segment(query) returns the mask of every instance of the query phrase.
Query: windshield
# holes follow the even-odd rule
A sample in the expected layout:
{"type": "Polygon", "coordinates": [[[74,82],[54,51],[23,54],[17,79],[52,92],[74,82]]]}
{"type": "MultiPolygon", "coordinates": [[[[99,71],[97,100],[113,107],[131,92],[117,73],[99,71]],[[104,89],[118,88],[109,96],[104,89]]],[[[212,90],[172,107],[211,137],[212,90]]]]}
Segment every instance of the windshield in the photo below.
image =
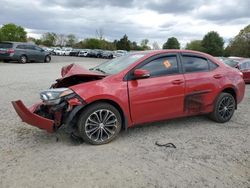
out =
{"type": "Polygon", "coordinates": [[[114,74],[118,73],[127,68],[127,67],[135,62],[144,56],[146,55],[144,54],[130,54],[126,55],[123,56],[119,57],[118,57],[114,59],[101,64],[95,67],[90,69],[91,70],[97,71],[101,72],[105,74],[114,74]]]}

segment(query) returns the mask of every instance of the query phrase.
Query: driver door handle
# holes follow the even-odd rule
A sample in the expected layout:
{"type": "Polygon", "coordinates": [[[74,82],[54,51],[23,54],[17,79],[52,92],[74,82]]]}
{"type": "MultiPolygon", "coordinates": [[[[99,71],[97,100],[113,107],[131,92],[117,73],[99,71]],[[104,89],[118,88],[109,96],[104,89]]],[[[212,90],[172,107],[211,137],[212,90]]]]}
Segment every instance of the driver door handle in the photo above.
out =
{"type": "Polygon", "coordinates": [[[222,76],[221,74],[217,74],[213,76],[215,79],[219,79],[223,77],[222,76]]]}
{"type": "Polygon", "coordinates": [[[173,79],[172,84],[176,85],[180,85],[180,84],[184,83],[184,80],[178,79],[180,80],[174,80],[173,79]]]}

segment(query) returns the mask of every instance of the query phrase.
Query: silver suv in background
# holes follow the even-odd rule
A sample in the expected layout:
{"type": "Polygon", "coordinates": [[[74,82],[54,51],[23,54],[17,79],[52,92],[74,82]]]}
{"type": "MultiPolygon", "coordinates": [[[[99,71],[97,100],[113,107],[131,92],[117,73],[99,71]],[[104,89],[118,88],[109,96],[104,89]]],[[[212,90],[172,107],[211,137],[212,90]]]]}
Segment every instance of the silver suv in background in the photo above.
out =
{"type": "Polygon", "coordinates": [[[13,61],[17,61],[21,63],[25,63],[33,61],[36,62],[47,62],[47,63],[51,61],[51,57],[49,52],[47,52],[43,49],[33,44],[28,43],[12,42],[0,42],[0,60],[4,61],[5,62],[13,61]]]}

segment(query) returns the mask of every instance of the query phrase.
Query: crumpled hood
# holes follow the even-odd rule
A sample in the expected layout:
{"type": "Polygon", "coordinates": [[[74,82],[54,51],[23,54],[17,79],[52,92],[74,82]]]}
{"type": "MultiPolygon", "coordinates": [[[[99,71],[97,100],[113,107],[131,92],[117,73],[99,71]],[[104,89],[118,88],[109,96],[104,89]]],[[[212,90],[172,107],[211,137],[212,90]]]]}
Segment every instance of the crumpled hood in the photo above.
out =
{"type": "Polygon", "coordinates": [[[100,73],[96,73],[84,68],[79,65],[73,64],[69,64],[71,65],[67,65],[63,67],[62,66],[61,73],[62,78],[69,77],[73,75],[77,75],[94,76],[106,76],[100,73]]]}
{"type": "Polygon", "coordinates": [[[105,74],[93,72],[89,70],[84,68],[79,65],[73,64],[72,64],[62,67],[61,71],[61,75],[62,77],[56,80],[57,82],[51,86],[52,88],[67,87],[74,85],[75,85],[86,82],[102,79],[103,78],[107,76],[105,74]]]}

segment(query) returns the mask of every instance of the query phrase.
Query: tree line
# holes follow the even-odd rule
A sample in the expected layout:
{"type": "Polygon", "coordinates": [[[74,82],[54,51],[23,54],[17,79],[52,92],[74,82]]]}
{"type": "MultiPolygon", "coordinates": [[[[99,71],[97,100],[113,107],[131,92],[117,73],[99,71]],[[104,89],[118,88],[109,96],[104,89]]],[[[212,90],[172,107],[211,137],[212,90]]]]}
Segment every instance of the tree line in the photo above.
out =
{"type": "MultiPolygon", "coordinates": [[[[0,41],[16,41],[22,42],[31,41],[38,45],[43,45],[49,47],[54,46],[58,46],[62,47],[65,46],[77,48],[99,49],[114,50],[142,50],[157,49],[161,49],[157,42],[154,42],[150,48],[148,39],[143,39],[139,44],[135,41],[129,40],[126,34],[118,40],[114,40],[113,42],[105,40],[103,36],[104,34],[102,29],[96,30],[97,37],[93,38],[88,38],[80,40],[73,34],[59,34],[52,32],[48,32],[44,33],[40,39],[30,38],[32,37],[27,38],[27,33],[23,27],[11,23],[3,25],[0,29],[0,41]]],[[[222,37],[215,31],[210,31],[204,36],[202,40],[193,40],[186,44],[185,49],[194,50],[204,52],[210,54],[214,56],[233,56],[250,57],[250,24],[243,29],[231,40],[228,45],[224,49],[224,41],[222,37]]],[[[180,44],[177,38],[173,37],[169,37],[162,47],[164,49],[180,49],[180,44]]]]}

